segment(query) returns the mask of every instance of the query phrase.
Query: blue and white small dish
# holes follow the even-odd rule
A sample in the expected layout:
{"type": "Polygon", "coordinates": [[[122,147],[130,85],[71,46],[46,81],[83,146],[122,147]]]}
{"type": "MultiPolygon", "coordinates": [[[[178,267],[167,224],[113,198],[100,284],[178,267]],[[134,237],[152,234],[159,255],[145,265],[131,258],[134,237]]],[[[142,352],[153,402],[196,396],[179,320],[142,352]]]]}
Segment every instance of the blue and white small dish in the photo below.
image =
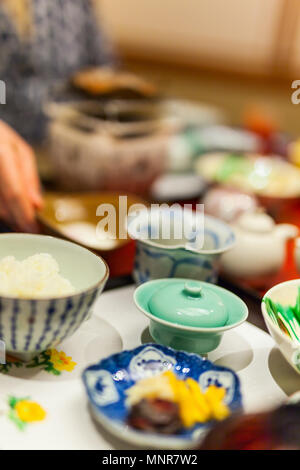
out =
{"type": "Polygon", "coordinates": [[[235,245],[235,236],[233,231],[226,223],[213,217],[205,215],[202,210],[196,211],[175,204],[169,207],[161,206],[142,210],[136,214],[128,215],[128,232],[131,238],[136,240],[136,253],[133,274],[135,281],[138,285],[151,280],[163,278],[186,278],[215,283],[218,276],[220,256],[235,245]]]}
{"type": "Polygon", "coordinates": [[[198,424],[191,429],[185,429],[179,434],[167,436],[139,431],[132,428],[126,423],[128,412],[126,404],[126,390],[143,378],[154,376],[167,370],[172,370],[181,378],[191,377],[198,381],[203,391],[210,385],[223,386],[226,390],[225,402],[233,413],[242,410],[242,399],[239,380],[236,374],[230,369],[215,365],[209,361],[197,355],[175,350],[157,344],[145,344],[134,349],[121,352],[102,360],[97,364],[89,366],[83,373],[83,380],[94,417],[109,433],[136,446],[142,446],[146,448],[173,449],[186,449],[195,446],[212,425],[212,421],[205,424],[198,424]]]}

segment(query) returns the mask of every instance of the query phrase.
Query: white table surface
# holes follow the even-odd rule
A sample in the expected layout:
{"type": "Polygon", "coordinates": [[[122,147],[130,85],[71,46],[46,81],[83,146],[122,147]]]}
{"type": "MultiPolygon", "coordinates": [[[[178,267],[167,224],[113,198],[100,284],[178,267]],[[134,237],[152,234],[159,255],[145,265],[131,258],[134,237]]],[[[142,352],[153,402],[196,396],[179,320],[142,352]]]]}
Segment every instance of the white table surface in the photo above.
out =
{"type": "MultiPolygon", "coordinates": [[[[64,372],[58,377],[39,369],[12,368],[9,374],[0,374],[0,449],[127,449],[131,446],[110,436],[94,422],[91,416],[81,378],[82,370],[87,366],[123,349],[131,349],[144,342],[151,342],[148,331],[148,319],[141,314],[134,305],[132,296],[135,287],[123,287],[102,294],[95,305],[92,318],[85,323],[74,336],[63,343],[57,349],[72,357],[77,364],[73,372],[64,372]],[[48,414],[44,421],[27,425],[26,431],[20,431],[13,422],[8,419],[6,406],[8,394],[20,397],[29,397],[44,407],[48,414]]],[[[268,334],[247,322],[236,329],[225,334],[219,347],[207,357],[217,364],[229,367],[237,372],[241,381],[245,411],[254,412],[281,404],[287,396],[300,389],[300,377],[286,362],[268,334]]]]}

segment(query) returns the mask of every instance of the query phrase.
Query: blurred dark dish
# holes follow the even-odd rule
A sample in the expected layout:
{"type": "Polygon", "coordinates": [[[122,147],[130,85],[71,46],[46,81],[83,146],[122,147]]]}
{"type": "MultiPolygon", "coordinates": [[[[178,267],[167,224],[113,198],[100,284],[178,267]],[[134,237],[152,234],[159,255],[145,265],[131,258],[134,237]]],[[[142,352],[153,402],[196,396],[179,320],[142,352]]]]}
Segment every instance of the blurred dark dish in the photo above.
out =
{"type": "Polygon", "coordinates": [[[300,404],[293,405],[284,405],[274,411],[263,413],[238,416],[236,415],[221,423],[211,430],[200,447],[201,450],[300,450],[300,404]]]}
{"type": "Polygon", "coordinates": [[[128,417],[128,424],[138,430],[149,432],[153,432],[161,434],[175,434],[181,430],[183,426],[179,414],[179,408],[177,404],[173,402],[156,398],[152,399],[144,399],[132,407],[128,417]]]}

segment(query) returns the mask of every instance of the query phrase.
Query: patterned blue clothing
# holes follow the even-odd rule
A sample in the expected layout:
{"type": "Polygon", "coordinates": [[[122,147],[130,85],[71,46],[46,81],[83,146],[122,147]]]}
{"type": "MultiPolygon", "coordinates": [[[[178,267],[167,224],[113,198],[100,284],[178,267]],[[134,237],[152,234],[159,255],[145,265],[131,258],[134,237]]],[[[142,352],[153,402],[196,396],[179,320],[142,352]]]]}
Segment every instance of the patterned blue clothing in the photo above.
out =
{"type": "Polygon", "coordinates": [[[0,4],[0,79],[6,83],[6,105],[0,105],[0,117],[18,131],[23,137],[31,142],[38,142],[43,138],[45,129],[46,119],[43,113],[43,104],[53,96],[57,83],[69,77],[74,71],[87,66],[111,63],[113,58],[112,50],[110,46],[99,27],[90,0],[31,0],[33,15],[33,32],[28,38],[24,39],[18,34],[13,23],[0,4]]]}

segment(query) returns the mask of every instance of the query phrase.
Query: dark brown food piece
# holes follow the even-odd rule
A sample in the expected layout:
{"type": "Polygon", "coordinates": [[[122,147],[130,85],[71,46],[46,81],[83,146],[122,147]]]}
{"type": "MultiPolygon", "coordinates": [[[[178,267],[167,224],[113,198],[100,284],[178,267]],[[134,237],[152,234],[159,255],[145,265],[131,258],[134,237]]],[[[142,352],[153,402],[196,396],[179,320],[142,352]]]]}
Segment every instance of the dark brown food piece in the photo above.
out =
{"type": "Polygon", "coordinates": [[[169,401],[158,399],[144,399],[131,408],[127,421],[129,425],[136,429],[163,434],[175,434],[181,430],[183,426],[179,416],[179,412],[177,404],[169,401]]]}

